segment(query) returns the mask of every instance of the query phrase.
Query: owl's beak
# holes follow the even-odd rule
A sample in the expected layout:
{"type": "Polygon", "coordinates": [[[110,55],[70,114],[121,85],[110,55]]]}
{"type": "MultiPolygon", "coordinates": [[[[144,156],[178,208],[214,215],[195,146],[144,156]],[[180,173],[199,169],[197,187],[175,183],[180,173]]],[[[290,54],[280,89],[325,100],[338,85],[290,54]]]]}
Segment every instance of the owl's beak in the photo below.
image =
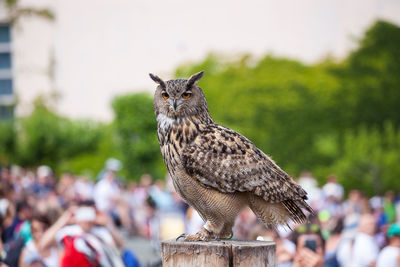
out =
{"type": "Polygon", "coordinates": [[[173,101],[173,107],[176,112],[177,106],[177,101],[175,98],[173,101]]]}

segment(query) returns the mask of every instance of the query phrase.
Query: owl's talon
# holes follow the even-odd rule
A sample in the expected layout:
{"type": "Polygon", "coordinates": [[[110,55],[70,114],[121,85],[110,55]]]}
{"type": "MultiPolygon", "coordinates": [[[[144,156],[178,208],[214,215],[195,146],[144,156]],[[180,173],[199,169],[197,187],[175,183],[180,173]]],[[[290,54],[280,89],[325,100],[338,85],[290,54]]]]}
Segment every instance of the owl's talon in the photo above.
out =
{"type": "Polygon", "coordinates": [[[189,242],[202,241],[209,241],[214,239],[214,235],[206,230],[207,229],[202,229],[202,230],[195,234],[191,235],[186,235],[184,240],[189,242]]]}
{"type": "Polygon", "coordinates": [[[184,233],[183,233],[177,237],[176,240],[177,241],[181,238],[185,238],[188,236],[184,233]]]}

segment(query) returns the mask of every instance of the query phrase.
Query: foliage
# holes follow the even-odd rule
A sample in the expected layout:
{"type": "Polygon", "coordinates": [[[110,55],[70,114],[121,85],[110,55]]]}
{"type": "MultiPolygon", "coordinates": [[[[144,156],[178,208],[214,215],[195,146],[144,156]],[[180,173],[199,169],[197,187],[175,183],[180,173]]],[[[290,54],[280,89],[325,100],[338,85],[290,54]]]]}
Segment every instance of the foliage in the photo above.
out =
{"type": "Polygon", "coordinates": [[[152,98],[147,94],[142,93],[138,94],[132,94],[118,97],[114,99],[112,105],[115,115],[115,125],[118,136],[118,147],[121,152],[122,157],[127,174],[129,179],[138,179],[143,173],[149,173],[156,177],[162,177],[165,169],[162,165],[162,161],[156,131],[157,127],[154,115],[152,98]]]}
{"type": "Polygon", "coordinates": [[[100,171],[104,168],[106,160],[112,157],[119,159],[121,158],[121,154],[117,147],[117,143],[115,130],[113,124],[107,125],[99,125],[99,131],[101,131],[101,134],[94,149],[86,151],[79,153],[74,156],[65,158],[61,161],[56,170],[60,173],[67,171],[77,174],[81,174],[92,179],[96,178],[100,171]]]}
{"type": "Polygon", "coordinates": [[[391,160],[399,158],[400,150],[381,145],[376,139],[385,144],[390,136],[394,136],[393,147],[400,136],[395,134],[400,125],[400,116],[398,105],[400,98],[400,51],[397,45],[400,41],[400,28],[390,23],[378,21],[367,32],[364,38],[359,41],[359,48],[351,53],[345,61],[336,63],[330,60],[313,65],[305,65],[296,61],[269,56],[256,60],[246,55],[236,60],[228,61],[212,54],[201,63],[183,65],[176,70],[176,77],[186,77],[200,70],[206,70],[206,77],[198,83],[205,92],[211,113],[215,120],[242,133],[254,141],[256,145],[269,154],[288,172],[294,175],[305,169],[313,171],[322,183],[327,174],[334,172],[341,175],[341,179],[347,188],[361,188],[370,193],[390,188],[393,184],[400,190],[400,184],[391,183],[398,173],[391,160]],[[391,135],[386,127],[392,129],[391,135]]]}
{"type": "Polygon", "coordinates": [[[7,121],[0,121],[0,165],[6,165],[11,164],[13,159],[12,156],[14,155],[15,149],[15,132],[14,121],[10,120],[5,120],[7,121]]]}
{"type": "Polygon", "coordinates": [[[42,164],[47,164],[54,168],[64,159],[69,158],[84,152],[94,150],[101,135],[101,131],[98,124],[88,121],[72,121],[63,117],[59,116],[46,107],[41,99],[37,99],[34,110],[30,116],[19,119],[16,152],[16,162],[24,166],[33,167],[42,164]]]}
{"type": "Polygon", "coordinates": [[[0,4],[3,4],[7,9],[7,16],[10,21],[14,23],[16,23],[21,17],[30,16],[34,16],[42,18],[49,20],[54,20],[55,17],[53,12],[49,9],[43,8],[37,8],[33,6],[23,6],[19,4],[22,0],[0,0],[0,4]]]}
{"type": "Polygon", "coordinates": [[[384,125],[383,132],[377,128],[368,129],[366,126],[358,128],[356,131],[350,131],[346,132],[344,139],[343,153],[335,163],[331,170],[336,170],[340,178],[340,182],[348,189],[353,188],[358,188],[369,194],[379,193],[383,194],[384,190],[400,188],[400,164],[400,131],[395,129],[392,123],[388,122],[384,125]]]}
{"type": "Polygon", "coordinates": [[[336,101],[342,102],[342,112],[341,116],[345,128],[353,128],[357,127],[361,124],[365,124],[369,126],[379,126],[382,130],[384,121],[390,120],[396,125],[400,125],[400,114],[398,111],[398,105],[400,97],[400,50],[398,46],[400,42],[400,28],[392,24],[378,20],[366,33],[365,37],[359,41],[359,49],[352,52],[342,66],[334,71],[337,77],[341,82],[341,88],[337,96],[336,101]]]}

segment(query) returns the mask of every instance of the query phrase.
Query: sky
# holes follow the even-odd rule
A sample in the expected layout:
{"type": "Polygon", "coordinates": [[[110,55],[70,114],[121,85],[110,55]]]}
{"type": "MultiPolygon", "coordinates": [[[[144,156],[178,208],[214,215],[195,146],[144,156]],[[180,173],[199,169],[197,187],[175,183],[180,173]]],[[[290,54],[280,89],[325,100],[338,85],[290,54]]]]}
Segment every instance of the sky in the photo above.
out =
{"type": "Polygon", "coordinates": [[[230,0],[205,0],[201,1],[185,0],[53,0],[50,5],[57,17],[50,28],[41,29],[50,41],[54,66],[54,86],[61,97],[57,106],[59,112],[73,118],[88,118],[106,121],[112,120],[111,99],[117,95],[141,91],[153,92],[155,83],[149,79],[148,73],[155,73],[167,80],[171,78],[176,67],[184,63],[200,61],[209,53],[223,54],[227,59],[241,53],[249,53],[259,58],[267,53],[300,60],[306,63],[314,63],[329,55],[339,59],[344,58],[348,52],[356,47],[357,39],[361,38],[364,31],[377,19],[385,19],[400,26],[400,0],[308,0],[296,1],[248,0],[244,1],[230,0]]]}

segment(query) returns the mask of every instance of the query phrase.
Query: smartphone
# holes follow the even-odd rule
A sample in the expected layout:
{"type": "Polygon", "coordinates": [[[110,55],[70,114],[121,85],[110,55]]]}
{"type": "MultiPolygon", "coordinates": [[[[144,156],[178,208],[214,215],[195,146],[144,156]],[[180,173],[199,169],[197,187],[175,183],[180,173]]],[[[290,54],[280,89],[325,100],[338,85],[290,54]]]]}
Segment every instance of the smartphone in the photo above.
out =
{"type": "Polygon", "coordinates": [[[306,239],[305,242],[305,247],[306,247],[314,252],[316,252],[317,244],[316,240],[314,239],[306,239]]]}

